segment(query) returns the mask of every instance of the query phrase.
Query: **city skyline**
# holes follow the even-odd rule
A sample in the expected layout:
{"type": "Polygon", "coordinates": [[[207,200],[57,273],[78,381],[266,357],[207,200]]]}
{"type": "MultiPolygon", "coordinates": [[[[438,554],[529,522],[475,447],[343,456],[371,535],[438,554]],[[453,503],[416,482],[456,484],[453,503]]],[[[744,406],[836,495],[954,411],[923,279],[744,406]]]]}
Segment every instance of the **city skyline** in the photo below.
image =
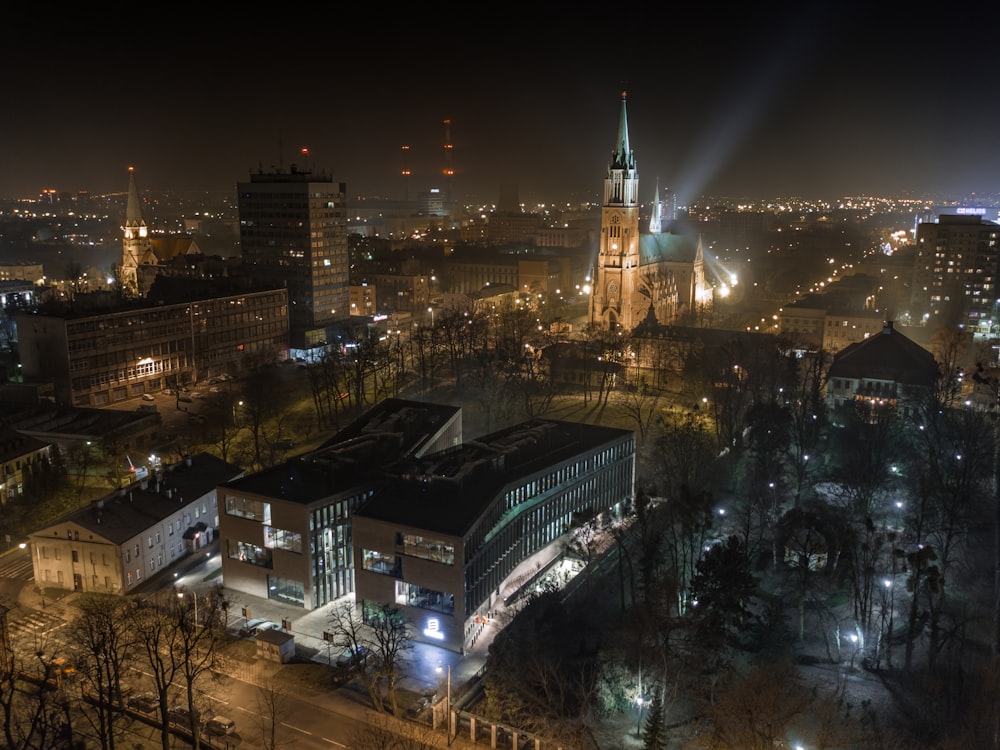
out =
{"type": "Polygon", "coordinates": [[[597,200],[617,129],[621,92],[627,92],[631,144],[636,156],[642,202],[652,201],[656,186],[674,192],[682,206],[704,194],[745,196],[952,195],[1000,193],[1000,153],[992,143],[1000,127],[1000,110],[987,89],[992,11],[921,19],[895,18],[889,10],[810,2],[784,8],[727,11],[727,19],[628,13],[617,30],[573,25],[543,12],[495,27],[496,37],[441,28],[448,45],[431,44],[396,28],[363,35],[350,15],[342,38],[319,42],[307,32],[302,43],[279,22],[271,35],[184,29],[184,45],[160,44],[144,58],[130,36],[57,37],[60,43],[35,44],[52,29],[29,30],[0,53],[5,69],[18,71],[5,85],[6,114],[0,121],[0,198],[34,197],[44,189],[98,194],[125,191],[130,166],[142,191],[199,190],[234,192],[252,171],[296,168],[326,173],[347,183],[348,196],[402,199],[436,186],[462,202],[496,202],[502,185],[515,184],[524,203],[597,200]]]}

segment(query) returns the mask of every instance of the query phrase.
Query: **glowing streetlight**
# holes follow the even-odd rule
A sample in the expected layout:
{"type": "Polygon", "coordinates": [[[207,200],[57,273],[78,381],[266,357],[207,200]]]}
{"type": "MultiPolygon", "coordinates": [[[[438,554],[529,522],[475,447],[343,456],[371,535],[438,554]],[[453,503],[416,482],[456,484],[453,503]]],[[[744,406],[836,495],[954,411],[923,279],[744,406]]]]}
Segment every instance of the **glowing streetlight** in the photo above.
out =
{"type": "Polygon", "coordinates": [[[638,708],[637,731],[637,737],[641,736],[641,725],[642,715],[644,707],[650,704],[649,696],[641,693],[636,696],[636,703],[638,708]]]}
{"type": "MultiPolygon", "coordinates": [[[[198,598],[196,592],[192,592],[194,603],[194,622],[197,627],[198,624],[198,598]]],[[[181,591],[178,591],[177,595],[179,599],[183,601],[185,597],[185,592],[181,591]]]]}

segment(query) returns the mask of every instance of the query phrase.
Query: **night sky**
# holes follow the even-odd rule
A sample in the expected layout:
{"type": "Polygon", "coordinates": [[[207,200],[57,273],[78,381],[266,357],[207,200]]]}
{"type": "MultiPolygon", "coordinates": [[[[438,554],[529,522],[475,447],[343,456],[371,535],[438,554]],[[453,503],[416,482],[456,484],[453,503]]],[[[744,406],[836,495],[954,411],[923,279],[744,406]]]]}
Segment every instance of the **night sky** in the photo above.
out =
{"type": "Polygon", "coordinates": [[[445,187],[444,119],[450,119],[452,196],[460,201],[496,201],[502,184],[516,184],[525,203],[598,200],[617,129],[621,91],[628,91],[629,127],[644,202],[652,199],[657,180],[684,204],[703,196],[835,198],[846,195],[966,196],[1000,193],[1000,100],[997,96],[997,11],[971,7],[921,12],[913,5],[877,11],[852,3],[801,3],[733,11],[720,4],[679,12],[676,5],[658,12],[616,5],[597,13],[579,5],[562,14],[515,6],[420,6],[421,16],[386,25],[393,13],[330,12],[328,19],[309,18],[307,6],[296,6],[303,22],[287,22],[279,11],[237,21],[206,17],[204,9],[158,6],[167,20],[145,7],[138,23],[146,37],[124,35],[120,11],[102,10],[112,21],[63,18],[27,23],[0,46],[0,197],[32,197],[44,188],[99,193],[123,191],[132,165],[141,191],[231,191],[255,169],[291,166],[334,174],[352,197],[412,198],[429,187],[445,187]],[[409,185],[401,177],[404,145],[408,145],[409,185]]]}

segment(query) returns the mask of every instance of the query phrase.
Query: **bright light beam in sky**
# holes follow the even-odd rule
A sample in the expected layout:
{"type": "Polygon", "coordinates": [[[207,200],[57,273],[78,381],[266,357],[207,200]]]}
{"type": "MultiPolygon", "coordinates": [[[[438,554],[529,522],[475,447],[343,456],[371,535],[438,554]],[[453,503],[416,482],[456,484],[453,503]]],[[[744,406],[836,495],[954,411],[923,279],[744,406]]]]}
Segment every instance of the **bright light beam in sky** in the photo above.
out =
{"type": "MultiPolygon", "coordinates": [[[[816,38],[819,33],[829,39],[830,19],[817,19],[814,13],[785,29],[778,41],[770,47],[770,55],[754,70],[747,71],[747,77],[738,83],[736,93],[723,98],[714,122],[702,130],[702,136],[690,152],[689,163],[679,171],[675,184],[679,205],[685,206],[700,195],[730,157],[751,134],[795,78],[804,74],[809,67],[809,58],[816,55],[825,40],[816,38]]],[[[762,44],[769,44],[769,40],[762,39],[762,44]]]]}

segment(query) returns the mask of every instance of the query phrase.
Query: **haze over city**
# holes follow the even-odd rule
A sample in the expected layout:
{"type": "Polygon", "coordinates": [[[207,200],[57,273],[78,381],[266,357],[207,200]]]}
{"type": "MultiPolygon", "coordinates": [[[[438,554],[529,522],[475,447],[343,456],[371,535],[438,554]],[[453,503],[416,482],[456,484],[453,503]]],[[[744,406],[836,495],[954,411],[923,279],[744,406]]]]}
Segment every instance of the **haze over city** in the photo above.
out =
{"type": "Polygon", "coordinates": [[[849,4],[808,3],[782,8],[726,9],[723,16],[630,8],[591,19],[516,7],[475,27],[445,13],[438,26],[389,26],[349,11],[334,29],[332,19],[262,20],[252,32],[221,23],[145,19],[127,32],[120,25],[70,34],[74,19],[25,26],[0,52],[0,61],[8,72],[0,131],[0,197],[34,197],[43,189],[105,193],[125,190],[128,167],[135,167],[142,190],[232,190],[252,170],[297,167],[330,173],[347,184],[350,197],[401,198],[444,182],[446,136],[451,138],[454,200],[493,202],[502,184],[518,184],[524,202],[596,199],[617,126],[621,92],[628,91],[630,133],[645,202],[657,183],[676,192],[681,204],[704,194],[768,197],[777,195],[944,194],[958,198],[1000,192],[1000,152],[994,146],[1000,112],[987,87],[994,10],[920,18],[849,4]]]}

